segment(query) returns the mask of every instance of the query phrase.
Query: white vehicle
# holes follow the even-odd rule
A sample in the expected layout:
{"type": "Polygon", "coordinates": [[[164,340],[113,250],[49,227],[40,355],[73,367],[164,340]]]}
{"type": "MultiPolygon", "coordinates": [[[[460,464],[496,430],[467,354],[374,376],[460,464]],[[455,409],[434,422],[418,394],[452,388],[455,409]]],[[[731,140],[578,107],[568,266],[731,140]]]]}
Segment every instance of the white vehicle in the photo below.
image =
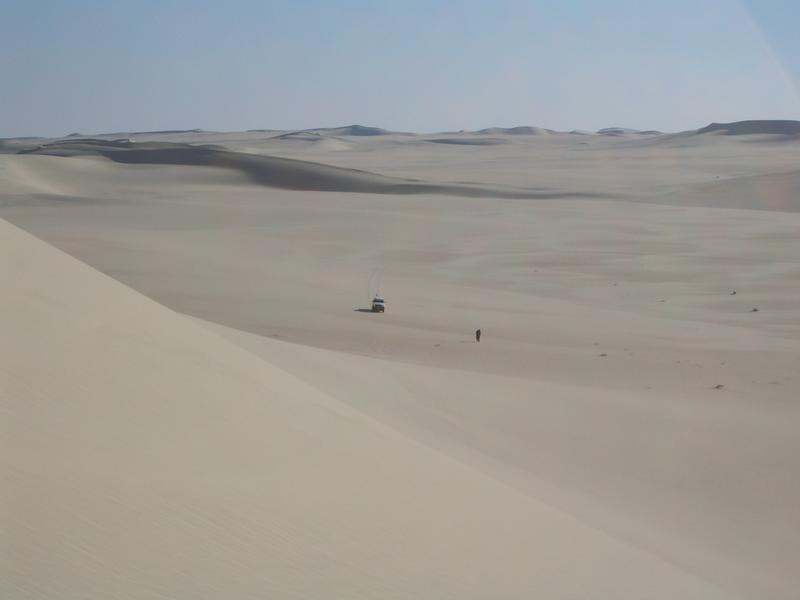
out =
{"type": "Polygon", "coordinates": [[[385,312],[385,300],[379,296],[375,296],[372,301],[372,312],[378,312],[382,313],[385,312]]]}

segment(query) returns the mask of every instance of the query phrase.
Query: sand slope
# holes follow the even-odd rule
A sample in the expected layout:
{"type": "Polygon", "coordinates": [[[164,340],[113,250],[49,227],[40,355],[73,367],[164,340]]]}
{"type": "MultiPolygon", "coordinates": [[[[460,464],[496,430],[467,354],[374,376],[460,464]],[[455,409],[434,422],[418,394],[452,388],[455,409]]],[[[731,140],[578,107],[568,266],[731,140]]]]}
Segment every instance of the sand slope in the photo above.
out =
{"type": "Polygon", "coordinates": [[[697,134],[714,133],[720,133],[726,135],[745,135],[762,134],[785,135],[800,135],[800,121],[792,120],[747,120],[729,123],[712,123],[707,126],[697,130],[697,134]]]}
{"type": "Polygon", "coordinates": [[[303,130],[301,131],[327,135],[360,136],[378,136],[387,135],[393,132],[381,128],[354,124],[345,126],[328,128],[318,128],[303,130]]]}
{"type": "Polygon", "coordinates": [[[696,578],[395,433],[275,367],[2,222],[1,276],[17,283],[0,300],[4,334],[0,345],[3,419],[0,591],[7,598],[432,598],[529,598],[540,593],[552,598],[722,598],[726,596],[696,578]]]}
{"type": "Polygon", "coordinates": [[[2,563],[0,597],[116,598],[291,597],[563,597],[578,598],[719,597],[794,600],[800,581],[796,567],[799,444],[800,268],[800,216],[794,204],[800,146],[788,135],[524,135],[350,136],[341,141],[326,134],[281,137],[283,132],[136,133],[133,143],[70,139],[39,154],[10,154],[52,141],[11,140],[0,151],[0,216],[171,309],[242,330],[189,321],[3,223],[1,273],[8,285],[2,299],[2,478],[2,563]],[[439,190],[434,193],[350,193],[413,179],[439,190]],[[606,198],[508,198],[497,191],[551,193],[585,188],[606,198]],[[282,189],[278,184],[293,173],[302,180],[323,177],[326,189],[282,189]],[[388,300],[386,315],[360,313],[378,287],[388,300]],[[451,184],[486,191],[487,198],[440,192],[451,184]],[[105,153],[134,151],[147,155],[141,162],[112,161],[105,153]],[[438,140],[503,140],[502,144],[428,143],[438,140]],[[471,339],[475,327],[485,330],[480,346],[471,339]]]}
{"type": "MultiPolygon", "coordinates": [[[[470,370],[414,365],[310,348],[201,322],[207,327],[399,431],[589,522],[605,531],[646,549],[691,572],[702,574],[743,597],[792,598],[797,584],[791,561],[800,548],[790,531],[800,488],[781,459],[800,452],[796,423],[797,410],[765,410],[768,400],[753,405],[735,391],[712,394],[686,389],[683,394],[629,390],[619,386],[588,385],[578,369],[571,383],[491,375],[470,370]]],[[[491,361],[502,343],[491,339],[483,350],[484,360],[491,361]]]]}
{"type": "Polygon", "coordinates": [[[472,197],[490,197],[527,199],[573,197],[600,197],[596,192],[548,191],[500,188],[496,186],[465,185],[432,183],[416,180],[405,180],[354,169],[346,169],[323,164],[271,156],[264,156],[228,151],[214,145],[193,145],[158,142],[134,143],[128,140],[80,140],[57,142],[26,151],[25,154],[66,157],[101,156],[119,163],[129,164],[174,165],[223,168],[240,171],[259,184],[282,189],[383,194],[442,194],[472,197]]]}
{"type": "Polygon", "coordinates": [[[476,134],[485,135],[489,134],[490,135],[504,134],[511,135],[547,135],[555,132],[552,130],[539,127],[525,126],[518,126],[509,128],[493,127],[482,129],[475,132],[476,134]]]}
{"type": "Polygon", "coordinates": [[[687,189],[652,198],[653,202],[674,205],[687,205],[756,210],[764,210],[784,212],[800,212],[800,171],[732,178],[692,186],[687,189]]]}

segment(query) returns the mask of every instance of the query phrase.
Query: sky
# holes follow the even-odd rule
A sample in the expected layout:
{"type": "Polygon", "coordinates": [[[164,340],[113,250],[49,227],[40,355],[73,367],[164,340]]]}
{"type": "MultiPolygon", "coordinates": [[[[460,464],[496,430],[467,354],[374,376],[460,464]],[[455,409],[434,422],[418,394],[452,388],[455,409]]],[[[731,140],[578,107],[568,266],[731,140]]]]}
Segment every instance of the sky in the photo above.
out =
{"type": "Polygon", "coordinates": [[[291,129],[359,124],[422,132],[530,125],[566,130],[616,126],[674,131],[751,118],[800,119],[800,4],[795,0],[525,0],[83,0],[0,0],[0,137],[201,128],[206,130],[291,129]]]}

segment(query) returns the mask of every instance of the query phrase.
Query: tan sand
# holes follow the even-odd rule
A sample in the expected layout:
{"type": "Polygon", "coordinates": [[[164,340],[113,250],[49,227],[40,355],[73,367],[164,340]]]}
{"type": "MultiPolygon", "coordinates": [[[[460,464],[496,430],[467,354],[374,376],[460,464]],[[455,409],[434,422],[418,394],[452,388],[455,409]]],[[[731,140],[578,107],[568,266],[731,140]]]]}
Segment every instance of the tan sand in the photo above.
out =
{"type": "Polygon", "coordinates": [[[130,164],[84,150],[71,157],[0,154],[0,216],[188,318],[170,311],[4,224],[3,275],[13,293],[4,297],[4,386],[10,434],[4,476],[15,478],[2,525],[13,533],[2,559],[12,591],[23,597],[317,597],[794,598],[799,585],[797,536],[800,358],[797,174],[800,145],[789,134],[535,135],[493,130],[491,134],[351,135],[352,131],[133,134],[134,143],[214,144],[228,149],[225,160],[191,165],[151,160],[130,164]],[[269,173],[286,164],[305,173],[324,173],[328,191],[289,190],[269,173]],[[387,314],[360,313],[378,287],[387,300],[387,314]],[[408,194],[385,194],[390,178],[418,180],[408,194]],[[471,333],[480,326],[485,337],[476,345],[471,333]],[[263,154],[305,161],[285,164],[263,154]]]}
{"type": "Polygon", "coordinates": [[[2,222],[3,252],[0,273],[16,284],[3,295],[2,383],[3,387],[2,518],[3,545],[0,557],[0,591],[5,598],[330,598],[448,598],[525,597],[542,592],[551,597],[726,598],[725,594],[698,578],[401,435],[277,368],[2,222]]]}

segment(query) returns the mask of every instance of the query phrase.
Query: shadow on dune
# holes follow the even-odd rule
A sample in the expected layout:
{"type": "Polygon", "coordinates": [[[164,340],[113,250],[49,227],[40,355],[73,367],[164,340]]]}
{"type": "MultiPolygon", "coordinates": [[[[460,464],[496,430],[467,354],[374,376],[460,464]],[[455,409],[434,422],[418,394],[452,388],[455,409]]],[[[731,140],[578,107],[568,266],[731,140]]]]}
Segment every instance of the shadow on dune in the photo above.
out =
{"type": "Polygon", "coordinates": [[[489,197],[515,199],[548,199],[576,197],[607,197],[602,194],[592,192],[550,191],[537,191],[527,188],[517,188],[425,182],[391,177],[354,169],[341,168],[318,163],[271,156],[249,154],[224,150],[217,147],[154,142],[136,143],[124,139],[111,141],[82,139],[44,145],[19,152],[26,154],[39,154],[65,157],[95,155],[103,156],[115,162],[127,164],[149,164],[216,167],[238,170],[260,185],[291,190],[385,194],[435,194],[474,197],[489,197]]]}
{"type": "Polygon", "coordinates": [[[481,146],[487,146],[507,144],[507,140],[495,138],[436,138],[423,140],[426,142],[439,144],[452,145],[481,146]]]}
{"type": "Polygon", "coordinates": [[[792,120],[747,120],[729,123],[712,123],[707,126],[697,130],[697,134],[716,133],[720,133],[724,135],[749,135],[760,134],[783,135],[800,135],[800,121],[792,120]]]}

